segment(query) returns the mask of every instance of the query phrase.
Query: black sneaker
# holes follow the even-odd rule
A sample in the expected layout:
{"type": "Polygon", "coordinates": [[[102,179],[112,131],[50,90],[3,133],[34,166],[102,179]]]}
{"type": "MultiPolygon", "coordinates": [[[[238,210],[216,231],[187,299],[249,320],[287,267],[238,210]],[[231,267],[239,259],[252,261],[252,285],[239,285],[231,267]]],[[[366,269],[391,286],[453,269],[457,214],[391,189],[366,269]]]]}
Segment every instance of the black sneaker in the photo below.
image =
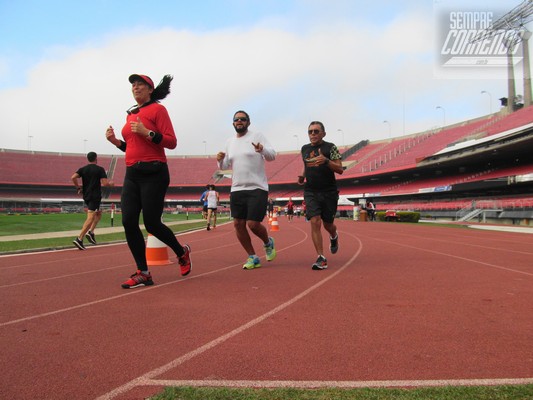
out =
{"type": "Polygon", "coordinates": [[[73,241],[73,244],[80,250],[86,250],[85,245],[84,247],[83,241],[77,238],[73,241]]]}
{"type": "Polygon", "coordinates": [[[86,237],[88,241],[94,245],[96,245],[97,244],[94,233],[90,231],[89,230],[86,234],[86,237]]]}
{"type": "Polygon", "coordinates": [[[332,254],[333,254],[337,253],[338,249],[338,232],[335,238],[331,238],[330,236],[330,250],[332,254]]]}
{"type": "Polygon", "coordinates": [[[320,270],[327,269],[327,261],[325,257],[321,256],[319,256],[314,264],[312,265],[312,269],[315,270],[320,270]]]}

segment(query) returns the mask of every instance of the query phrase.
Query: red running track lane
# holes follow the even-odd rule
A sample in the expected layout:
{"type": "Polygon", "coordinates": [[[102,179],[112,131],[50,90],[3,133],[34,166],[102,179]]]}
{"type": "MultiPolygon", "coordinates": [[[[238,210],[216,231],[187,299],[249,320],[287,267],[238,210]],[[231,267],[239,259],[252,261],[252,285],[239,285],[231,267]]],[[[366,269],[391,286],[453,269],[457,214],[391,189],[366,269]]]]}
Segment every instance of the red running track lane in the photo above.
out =
{"type": "MultiPolygon", "coordinates": [[[[246,257],[229,225],[178,236],[179,240],[192,246],[193,271],[186,279],[179,276],[177,264],[151,268],[155,286],[124,291],[120,285],[134,270],[130,254],[125,244],[89,247],[88,251],[70,250],[0,257],[2,311],[0,320],[1,356],[0,398],[43,399],[143,399],[171,384],[265,387],[306,387],[417,386],[516,383],[533,383],[533,262],[532,235],[408,224],[337,221],[340,234],[340,250],[335,256],[326,251],[330,269],[316,272],[310,269],[316,257],[311,241],[309,224],[298,218],[291,223],[282,218],[274,235],[279,256],[270,264],[262,258],[263,268],[244,272],[241,267],[246,257]]],[[[253,239],[259,254],[264,255],[260,242],[253,239]]]]}

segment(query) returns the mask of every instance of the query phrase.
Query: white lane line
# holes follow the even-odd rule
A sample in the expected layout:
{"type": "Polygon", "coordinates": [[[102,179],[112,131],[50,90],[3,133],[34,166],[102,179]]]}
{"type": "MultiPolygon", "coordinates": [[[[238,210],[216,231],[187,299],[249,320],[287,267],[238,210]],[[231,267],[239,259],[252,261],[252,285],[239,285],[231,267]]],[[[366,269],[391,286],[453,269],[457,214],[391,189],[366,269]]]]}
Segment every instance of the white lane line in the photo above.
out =
{"type": "Polygon", "coordinates": [[[197,275],[168,282],[152,286],[134,289],[127,289],[129,290],[120,289],[124,291],[122,294],[101,299],[85,303],[52,311],[34,315],[0,323],[0,327],[11,325],[18,323],[54,315],[102,303],[122,298],[127,296],[145,293],[148,291],[153,290],[169,285],[177,283],[183,283],[192,279],[196,279],[242,265],[240,263],[197,275]]]}
{"type": "MultiPolygon", "coordinates": [[[[126,290],[121,288],[123,292],[122,294],[109,297],[77,305],[56,310],[8,321],[0,323],[0,327],[7,326],[27,321],[67,312],[118,299],[133,295],[141,294],[151,290],[156,290],[171,284],[182,283],[192,279],[196,279],[213,274],[222,272],[229,269],[237,267],[242,265],[242,263],[238,263],[211,271],[183,278],[152,286],[126,290]]],[[[307,239],[307,234],[302,230],[300,231],[304,233],[304,238],[294,244],[277,251],[280,252],[299,245],[307,239]]],[[[214,248],[206,249],[198,251],[205,252],[224,247],[228,247],[233,245],[225,245],[214,248]]]]}
{"type": "MultiPolygon", "coordinates": [[[[54,280],[71,277],[78,276],[106,271],[133,265],[129,263],[100,269],[87,271],[80,271],[75,273],[60,275],[48,278],[44,278],[36,280],[28,281],[21,282],[12,284],[0,285],[0,289],[9,287],[29,284],[40,283],[51,280],[54,280]]],[[[233,245],[224,245],[222,246],[214,247],[207,250],[194,251],[194,255],[201,252],[208,252],[219,249],[227,247],[231,247],[233,245]]],[[[44,264],[51,263],[57,264],[57,260],[48,262],[30,265],[33,266],[38,265],[40,266],[44,264]]],[[[177,262],[172,262],[173,264],[177,264],[177,262]]],[[[64,263],[64,260],[60,261],[64,263]]],[[[98,256],[101,257],[102,255],[98,256]]]]}
{"type": "Polygon", "coordinates": [[[489,267],[508,271],[526,275],[533,276],[533,273],[531,273],[502,266],[488,263],[464,257],[459,256],[449,253],[442,252],[431,250],[421,247],[411,245],[403,244],[388,240],[384,239],[376,238],[372,238],[372,239],[390,244],[393,244],[398,246],[410,248],[430,253],[446,256],[482,265],[489,267]]]}
{"type": "Polygon", "coordinates": [[[344,235],[353,237],[359,244],[358,251],[342,266],[332,274],[328,274],[326,277],[286,302],[278,306],[256,318],[225,334],[187,353],[160,367],[148,372],[113,390],[97,398],[97,400],[110,400],[129,391],[138,386],[142,386],[148,384],[153,378],[173,369],[197,356],[198,356],[230,339],[248,329],[253,327],[290,306],[315,290],[344,271],[348,266],[354,262],[362,250],[362,244],[358,237],[351,234],[340,231],[344,235]]]}
{"type": "Polygon", "coordinates": [[[320,388],[342,388],[346,389],[355,388],[386,388],[429,387],[454,386],[484,386],[507,385],[520,385],[533,384],[533,378],[489,378],[485,379],[462,379],[440,380],[391,380],[369,381],[264,381],[260,380],[256,381],[238,380],[234,381],[230,380],[167,380],[147,379],[143,381],[144,385],[149,386],[157,386],[178,387],[182,386],[203,387],[224,387],[247,388],[297,388],[301,389],[320,388]]]}
{"type": "Polygon", "coordinates": [[[132,264],[130,263],[126,264],[118,265],[111,267],[94,270],[86,271],[82,271],[74,273],[61,275],[52,277],[39,279],[4,285],[0,285],[0,289],[30,284],[41,283],[54,280],[84,275],[102,272],[125,267],[132,264]]]}

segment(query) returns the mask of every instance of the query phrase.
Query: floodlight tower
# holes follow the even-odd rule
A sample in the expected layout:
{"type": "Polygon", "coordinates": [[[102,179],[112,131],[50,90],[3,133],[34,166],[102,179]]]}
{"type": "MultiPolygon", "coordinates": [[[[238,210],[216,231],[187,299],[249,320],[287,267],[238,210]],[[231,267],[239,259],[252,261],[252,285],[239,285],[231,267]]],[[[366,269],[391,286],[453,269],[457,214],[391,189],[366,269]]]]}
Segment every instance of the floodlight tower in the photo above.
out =
{"type": "Polygon", "coordinates": [[[496,21],[488,28],[482,31],[470,41],[473,43],[491,38],[499,34],[503,31],[510,32],[503,44],[507,47],[508,69],[508,102],[507,106],[510,113],[514,111],[515,89],[514,76],[512,60],[512,52],[516,45],[521,42],[523,43],[524,73],[524,106],[531,105],[531,99],[532,95],[531,91],[529,53],[527,47],[530,34],[524,26],[533,19],[533,0],[523,0],[523,2],[504,15],[496,21]]]}
{"type": "Polygon", "coordinates": [[[523,44],[523,55],[524,63],[523,68],[524,74],[523,78],[524,92],[524,106],[526,107],[532,105],[532,97],[531,74],[530,68],[529,47],[529,39],[531,36],[531,32],[524,29],[521,33],[523,44]]]}
{"type": "Polygon", "coordinates": [[[513,55],[512,55],[514,47],[518,44],[518,36],[513,34],[512,36],[504,40],[504,44],[507,48],[507,55],[508,83],[508,93],[507,108],[509,113],[512,113],[514,110],[514,101],[516,96],[515,85],[514,71],[513,62],[513,55]]]}

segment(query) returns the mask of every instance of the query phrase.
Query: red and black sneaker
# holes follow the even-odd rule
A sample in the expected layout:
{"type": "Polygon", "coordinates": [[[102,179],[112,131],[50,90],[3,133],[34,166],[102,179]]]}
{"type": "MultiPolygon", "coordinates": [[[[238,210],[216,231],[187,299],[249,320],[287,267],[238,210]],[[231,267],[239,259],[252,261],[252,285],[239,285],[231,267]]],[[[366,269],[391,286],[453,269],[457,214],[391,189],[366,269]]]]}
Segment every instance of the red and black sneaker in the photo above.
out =
{"type": "Polygon", "coordinates": [[[315,270],[322,270],[327,269],[327,261],[325,257],[321,256],[319,256],[316,261],[312,266],[312,269],[315,270]]]}
{"type": "Polygon", "coordinates": [[[130,277],[127,281],[122,284],[122,288],[128,289],[131,288],[136,288],[142,286],[148,286],[153,285],[153,281],[150,272],[146,273],[139,270],[137,270],[137,272],[130,277]]]}
{"type": "Polygon", "coordinates": [[[178,257],[178,260],[180,267],[182,277],[187,275],[191,272],[192,268],[192,261],[190,257],[191,250],[190,246],[186,244],[187,245],[183,246],[184,253],[185,254],[180,257],[178,257]]]}

